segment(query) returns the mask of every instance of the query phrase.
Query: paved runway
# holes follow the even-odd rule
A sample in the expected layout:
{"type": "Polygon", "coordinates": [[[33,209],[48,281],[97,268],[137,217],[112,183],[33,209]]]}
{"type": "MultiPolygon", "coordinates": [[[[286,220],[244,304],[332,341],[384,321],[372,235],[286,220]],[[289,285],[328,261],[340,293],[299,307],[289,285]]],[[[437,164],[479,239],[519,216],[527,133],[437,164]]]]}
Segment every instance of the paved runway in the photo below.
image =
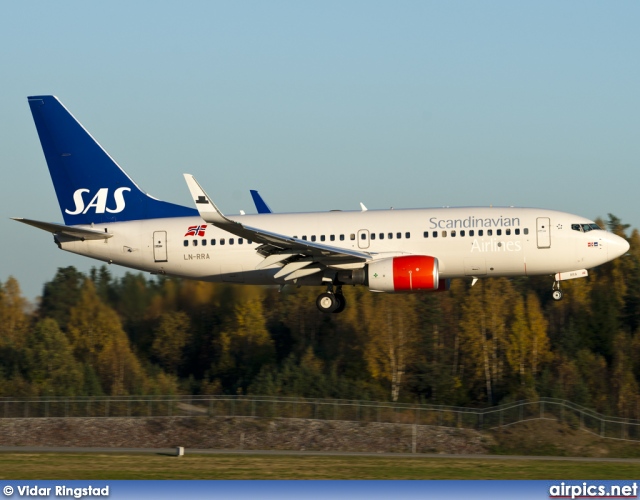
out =
{"type": "MultiPolygon", "coordinates": [[[[468,454],[426,454],[392,453],[348,452],[326,451],[303,451],[269,450],[190,449],[185,449],[185,455],[262,455],[271,456],[275,455],[296,456],[332,456],[339,457],[344,456],[412,458],[417,459],[447,459],[470,460],[516,460],[592,462],[612,462],[635,463],[640,464],[640,459],[619,458],[539,456],[468,454]]],[[[151,454],[177,456],[176,448],[117,448],[95,447],[38,447],[0,446],[0,453],[72,453],[151,454]]]]}

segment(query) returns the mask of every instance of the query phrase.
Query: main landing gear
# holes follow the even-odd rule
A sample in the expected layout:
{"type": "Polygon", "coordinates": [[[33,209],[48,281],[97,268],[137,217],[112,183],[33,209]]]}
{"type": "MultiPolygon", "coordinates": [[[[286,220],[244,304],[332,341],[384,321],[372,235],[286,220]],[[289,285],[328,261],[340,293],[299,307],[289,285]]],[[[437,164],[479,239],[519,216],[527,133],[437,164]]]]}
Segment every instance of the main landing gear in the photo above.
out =
{"type": "Polygon", "coordinates": [[[333,285],[331,284],[327,286],[327,291],[319,295],[316,301],[316,304],[319,310],[324,313],[340,313],[346,308],[346,301],[342,291],[342,286],[337,286],[335,292],[333,290],[333,285]]]}
{"type": "Polygon", "coordinates": [[[563,293],[560,289],[560,283],[559,281],[555,281],[552,287],[552,298],[556,301],[561,301],[563,297],[563,293]]]}

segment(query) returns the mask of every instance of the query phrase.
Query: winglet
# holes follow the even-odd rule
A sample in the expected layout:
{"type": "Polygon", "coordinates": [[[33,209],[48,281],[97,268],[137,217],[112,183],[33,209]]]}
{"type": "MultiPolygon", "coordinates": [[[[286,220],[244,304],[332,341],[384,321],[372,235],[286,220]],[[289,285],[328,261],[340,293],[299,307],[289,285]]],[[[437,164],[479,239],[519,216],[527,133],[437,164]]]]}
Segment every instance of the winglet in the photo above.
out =
{"type": "Polygon", "coordinates": [[[204,190],[195,179],[193,175],[189,174],[183,174],[197,209],[203,220],[213,224],[217,224],[234,223],[226,218],[211,200],[204,190]]]}

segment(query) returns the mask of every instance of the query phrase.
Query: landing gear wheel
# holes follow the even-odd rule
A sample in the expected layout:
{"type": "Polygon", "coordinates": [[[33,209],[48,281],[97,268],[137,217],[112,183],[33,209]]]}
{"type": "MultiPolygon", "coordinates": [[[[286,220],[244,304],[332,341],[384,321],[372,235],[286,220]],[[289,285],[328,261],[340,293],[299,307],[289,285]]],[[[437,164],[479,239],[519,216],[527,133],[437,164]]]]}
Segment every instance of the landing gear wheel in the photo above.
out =
{"type": "Polygon", "coordinates": [[[340,313],[345,310],[346,304],[346,300],[343,294],[341,293],[336,293],[334,296],[338,303],[338,305],[336,308],[333,312],[334,313],[340,313]]]}
{"type": "Polygon", "coordinates": [[[563,297],[563,293],[561,290],[557,289],[552,291],[552,298],[557,301],[560,301],[563,297]]]}
{"type": "Polygon", "coordinates": [[[330,313],[335,312],[338,308],[340,304],[336,297],[333,293],[326,292],[319,295],[316,301],[316,304],[319,310],[324,313],[330,313]]]}

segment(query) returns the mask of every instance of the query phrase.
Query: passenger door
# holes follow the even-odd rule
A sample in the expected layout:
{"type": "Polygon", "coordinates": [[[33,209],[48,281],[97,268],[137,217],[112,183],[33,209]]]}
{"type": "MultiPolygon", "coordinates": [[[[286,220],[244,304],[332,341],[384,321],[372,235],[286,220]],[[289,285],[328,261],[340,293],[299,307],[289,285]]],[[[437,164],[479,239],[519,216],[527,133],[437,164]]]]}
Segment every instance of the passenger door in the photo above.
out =
{"type": "Polygon", "coordinates": [[[167,262],[167,231],[157,231],[153,233],[153,248],[154,258],[155,262],[167,262]]]}
{"type": "Polygon", "coordinates": [[[550,248],[551,244],[550,231],[550,218],[546,217],[538,217],[537,220],[537,246],[539,249],[546,248],[550,248]]]}

